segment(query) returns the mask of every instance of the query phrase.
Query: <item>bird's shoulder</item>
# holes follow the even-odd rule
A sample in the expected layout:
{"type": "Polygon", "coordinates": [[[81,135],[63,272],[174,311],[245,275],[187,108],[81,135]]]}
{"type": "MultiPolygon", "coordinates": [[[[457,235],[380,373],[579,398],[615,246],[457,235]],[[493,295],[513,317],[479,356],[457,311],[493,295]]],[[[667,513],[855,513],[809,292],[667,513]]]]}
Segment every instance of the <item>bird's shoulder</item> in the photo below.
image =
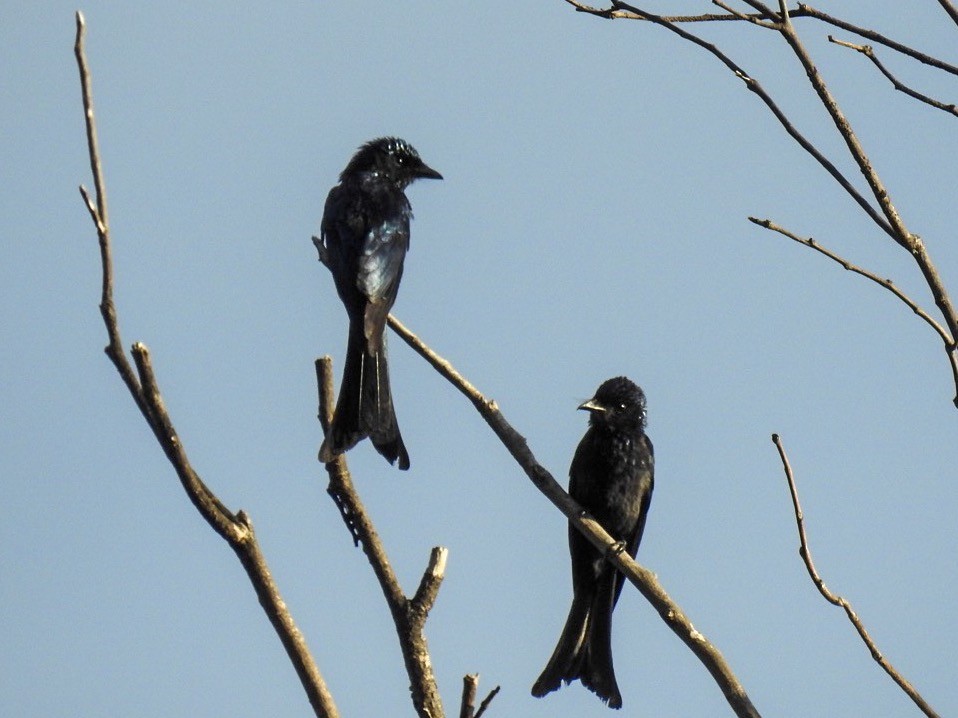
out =
{"type": "Polygon", "coordinates": [[[384,225],[390,225],[408,231],[409,221],[412,217],[411,205],[403,192],[392,183],[381,179],[375,172],[365,172],[346,179],[331,189],[328,195],[324,211],[324,226],[331,227],[335,225],[357,235],[365,235],[369,229],[375,229],[384,225]]]}

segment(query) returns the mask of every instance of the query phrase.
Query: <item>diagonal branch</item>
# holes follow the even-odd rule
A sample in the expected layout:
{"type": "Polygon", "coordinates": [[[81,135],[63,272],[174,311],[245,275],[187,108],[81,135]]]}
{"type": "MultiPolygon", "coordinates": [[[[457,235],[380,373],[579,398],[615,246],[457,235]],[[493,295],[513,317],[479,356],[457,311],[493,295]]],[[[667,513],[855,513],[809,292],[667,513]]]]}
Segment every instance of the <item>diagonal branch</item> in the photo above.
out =
{"type": "Polygon", "coordinates": [[[746,84],[746,87],[761,99],[790,136],[825,169],[846,192],[880,228],[894,238],[894,230],[882,216],[827,157],[812,144],[792,123],[758,81],[743,69],[716,46],[653,13],[649,13],[617,0],[613,0],[613,4],[616,8],[625,9],[643,16],[647,20],[667,29],[680,37],[701,47],[710,53],[746,84]]]}
{"type": "Polygon", "coordinates": [[[82,13],[77,12],[75,53],[80,73],[90,161],[96,188],[95,203],[83,186],[80,191],[98,233],[103,277],[100,309],[110,341],[106,351],[177,474],[188,496],[203,517],[234,551],[245,569],[260,602],[290,658],[317,716],[321,718],[336,718],[338,714],[335,704],[302,636],[286,606],[273,579],[259,546],[249,517],[242,510],[234,516],[202,481],[191,465],[163,401],[148,350],[144,344],[138,342],[131,348],[137,370],[135,374],[121,342],[117,313],[113,300],[113,267],[105,185],[98,145],[90,75],[84,49],[85,23],[82,13]]]}
{"type": "Polygon", "coordinates": [[[867,278],[891,292],[934,330],[942,340],[952,370],[956,391],[956,404],[958,404],[958,348],[948,330],[932,317],[919,305],[894,284],[891,279],[882,278],[875,274],[851,263],[832,251],[823,246],[814,239],[801,237],[787,230],[768,219],[758,219],[750,216],[748,220],[760,226],[783,235],[798,243],[811,248],[831,259],[847,270],[867,278]]]}
{"type": "Polygon", "coordinates": [[[914,90],[899,81],[884,65],[879,59],[870,45],[860,45],[837,39],[830,34],[827,39],[835,44],[855,50],[865,55],[892,84],[894,89],[931,106],[958,116],[958,108],[954,103],[946,104],[914,90]]]}
{"type": "Polygon", "coordinates": [[[938,0],[941,6],[955,23],[958,24],[958,10],[950,0],[938,0]]]}
{"type": "Polygon", "coordinates": [[[774,30],[774,25],[765,19],[769,17],[768,13],[762,12],[755,14],[750,14],[739,12],[721,0],[713,0],[713,4],[725,10],[729,15],[729,19],[736,19],[769,28],[774,30]]]}
{"type": "MultiPolygon", "coordinates": [[[[441,547],[433,547],[428,565],[413,598],[406,598],[386,553],[385,548],[356,490],[344,455],[338,455],[336,460],[325,465],[329,476],[327,492],[339,508],[356,544],[361,546],[378,580],[393,619],[410,684],[410,689],[415,710],[423,718],[440,718],[445,715],[428,651],[428,644],[424,632],[425,622],[437,596],[444,574],[448,550],[441,547]]],[[[332,362],[328,355],[315,361],[315,366],[319,391],[319,416],[325,435],[335,407],[332,362]]]]}
{"type": "Polygon", "coordinates": [[[788,484],[800,540],[799,553],[814,584],[823,597],[830,603],[843,609],[874,659],[913,701],[924,714],[930,718],[939,718],[937,714],[918,692],[883,655],[849,602],[844,598],[833,593],[826,585],[814,566],[805,530],[804,519],[792,470],[779,435],[774,433],[771,438],[779,453],[788,484]]]}
{"type": "Polygon", "coordinates": [[[654,573],[638,565],[626,552],[613,550],[618,545],[593,517],[582,510],[544,467],[539,464],[523,436],[516,431],[501,413],[495,401],[485,397],[445,359],[436,353],[391,314],[387,320],[394,331],[470,401],[533,483],[567,518],[575,527],[615,565],[653,606],[667,625],[701,661],[719,686],[736,715],[742,718],[755,718],[760,715],[751,702],[745,690],[719,649],[697,630],[678,604],[667,594],[654,573]]]}
{"type": "Polygon", "coordinates": [[[494,689],[492,689],[486,697],[480,704],[475,714],[474,718],[480,718],[482,717],[492,701],[500,691],[501,687],[497,685],[494,689]]]}
{"type": "MultiPolygon", "coordinates": [[[[874,31],[852,24],[823,12],[803,3],[798,3],[798,10],[791,13],[791,17],[809,17],[841,29],[858,35],[875,43],[880,44],[923,63],[954,75],[958,75],[958,67],[916,50],[874,31]]],[[[938,0],[943,3],[948,0],[938,0]]]]}
{"type": "Polygon", "coordinates": [[[786,13],[778,29],[805,71],[809,81],[846,144],[849,152],[862,173],[892,230],[889,234],[899,244],[908,251],[912,249],[913,236],[905,225],[892,201],[888,192],[878,174],[874,169],[857,136],[805,48],[788,15],[786,13]]]}

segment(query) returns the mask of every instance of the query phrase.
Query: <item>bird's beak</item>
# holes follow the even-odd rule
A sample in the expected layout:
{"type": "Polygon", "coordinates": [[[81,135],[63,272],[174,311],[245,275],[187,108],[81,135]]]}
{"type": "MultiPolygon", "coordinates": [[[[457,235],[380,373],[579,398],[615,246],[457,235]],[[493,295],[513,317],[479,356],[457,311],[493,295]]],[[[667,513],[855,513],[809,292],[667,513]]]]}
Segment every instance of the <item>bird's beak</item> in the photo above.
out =
{"type": "Polygon", "coordinates": [[[419,178],[435,179],[442,180],[443,176],[438,172],[427,165],[423,163],[416,171],[416,176],[419,178]]]}
{"type": "Polygon", "coordinates": [[[580,410],[586,410],[590,412],[596,412],[603,413],[607,411],[605,407],[596,402],[594,398],[592,398],[581,404],[577,408],[580,410]]]}

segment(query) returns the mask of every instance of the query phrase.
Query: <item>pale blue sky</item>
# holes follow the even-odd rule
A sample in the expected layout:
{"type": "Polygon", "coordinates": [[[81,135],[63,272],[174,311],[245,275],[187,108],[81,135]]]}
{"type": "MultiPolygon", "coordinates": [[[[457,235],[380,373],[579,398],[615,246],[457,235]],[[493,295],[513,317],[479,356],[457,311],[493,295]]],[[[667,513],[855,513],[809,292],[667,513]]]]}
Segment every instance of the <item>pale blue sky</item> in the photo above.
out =
{"type": "MultiPolygon", "coordinates": [[[[958,713],[956,680],[958,545],[954,389],[939,340],[890,294],[745,218],[769,217],[894,280],[930,309],[932,304],[908,256],[877,231],[730,73],[700,50],[653,26],[588,18],[553,0],[534,3],[157,3],[87,2],[88,45],[115,244],[116,296],[125,341],[149,345],[167,403],[196,469],[228,506],[249,511],[277,580],[345,716],[412,715],[400,655],[379,587],[324,491],[312,359],[331,352],[339,370],[345,345],[346,315],[312,246],[326,193],[358,144],[385,133],[409,139],[446,181],[414,185],[412,247],[395,313],[499,405],[561,482],[587,418],[575,409],[607,377],[625,373],[645,388],[657,461],[657,489],[639,558],[725,654],[763,716],[914,716],[917,710],[873,662],[842,614],[817,595],[799,559],[791,507],[771,433],[782,434],[798,477],[816,563],[831,588],[851,599],[882,649],[943,715],[958,713]]],[[[302,689],[232,552],[199,518],[104,354],[98,246],[76,185],[91,185],[73,47],[75,5],[50,2],[0,6],[0,230],[6,255],[0,266],[0,714],[7,716],[309,716],[302,689]]],[[[463,673],[481,673],[480,693],[502,685],[489,716],[603,716],[607,709],[577,683],[539,701],[528,690],[552,651],[571,597],[564,519],[530,484],[469,404],[394,336],[391,346],[395,402],[413,469],[398,473],[364,443],[349,454],[351,468],[406,589],[413,591],[434,544],[450,548],[447,577],[426,630],[448,715],[456,714],[463,673]]],[[[956,119],[896,95],[863,57],[827,43],[828,28],[805,21],[799,27],[910,227],[923,236],[952,292],[958,292],[958,248],[954,240],[956,119]]],[[[615,615],[614,653],[627,716],[731,715],[709,675],[635,591],[626,589],[615,615]]],[[[861,185],[797,64],[772,33],[726,25],[701,29],[776,94],[786,112],[861,185]]],[[[857,0],[821,6],[954,61],[955,30],[937,4],[857,0]]],[[[884,52],[890,67],[924,90],[954,102],[955,81],[884,52]]]]}

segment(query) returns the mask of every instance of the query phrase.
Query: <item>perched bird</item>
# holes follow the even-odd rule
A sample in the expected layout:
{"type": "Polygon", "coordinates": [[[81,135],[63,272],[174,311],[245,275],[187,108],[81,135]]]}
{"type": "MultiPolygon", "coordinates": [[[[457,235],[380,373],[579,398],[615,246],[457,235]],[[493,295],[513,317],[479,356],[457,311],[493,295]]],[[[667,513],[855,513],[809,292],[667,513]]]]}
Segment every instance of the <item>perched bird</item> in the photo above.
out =
{"type": "MultiPolygon", "coordinates": [[[[653,490],[654,459],[652,443],[644,432],[646,421],[646,400],[641,388],[625,377],[616,377],[603,383],[592,398],[577,408],[590,412],[589,427],[576,449],[570,470],[569,494],[634,558],[642,536],[653,490]]],[[[615,709],[622,707],[622,698],[615,678],[611,649],[611,615],[621,591],[624,578],[588,540],[570,524],[568,532],[572,567],[573,599],[565,626],[549,662],[532,688],[532,696],[541,697],[576,679],[615,709]]]]}
{"type": "Polygon", "coordinates": [[[442,179],[442,175],[425,164],[415,149],[402,139],[387,137],[372,140],[360,147],[340,175],[340,182],[328,193],[321,228],[325,259],[349,318],[349,334],[342,382],[333,419],[319,453],[320,461],[329,462],[368,436],[379,453],[403,470],[410,468],[409,457],[400,433],[390,392],[385,331],[387,317],[396,299],[410,240],[411,206],[403,190],[417,178],[442,179]]]}

